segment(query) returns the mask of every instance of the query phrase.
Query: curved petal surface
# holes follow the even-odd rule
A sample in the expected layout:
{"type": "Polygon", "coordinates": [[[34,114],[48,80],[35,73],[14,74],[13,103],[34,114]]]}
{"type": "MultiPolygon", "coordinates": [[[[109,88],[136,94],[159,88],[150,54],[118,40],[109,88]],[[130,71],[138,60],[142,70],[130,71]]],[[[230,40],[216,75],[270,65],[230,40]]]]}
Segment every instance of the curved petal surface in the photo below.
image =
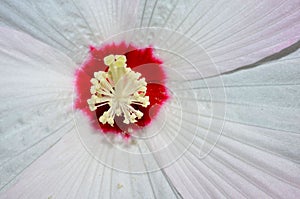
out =
{"type": "Polygon", "coordinates": [[[0,85],[0,147],[0,184],[1,190],[8,184],[25,168],[45,151],[60,139],[63,135],[74,127],[71,116],[72,111],[72,74],[74,73],[75,65],[68,57],[51,47],[44,44],[25,34],[10,29],[0,28],[0,70],[1,74],[0,85]]]}

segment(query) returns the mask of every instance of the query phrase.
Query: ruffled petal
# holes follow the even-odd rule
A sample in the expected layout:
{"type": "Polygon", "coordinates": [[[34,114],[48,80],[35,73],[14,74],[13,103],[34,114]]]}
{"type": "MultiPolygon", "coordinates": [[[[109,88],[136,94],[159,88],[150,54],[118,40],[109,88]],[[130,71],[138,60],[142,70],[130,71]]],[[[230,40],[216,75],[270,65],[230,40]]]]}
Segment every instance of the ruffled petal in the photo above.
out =
{"type": "Polygon", "coordinates": [[[138,1],[134,0],[130,1],[114,1],[106,0],[102,1],[94,0],[81,0],[63,1],[59,0],[49,1],[27,1],[10,0],[1,2],[0,9],[0,14],[2,19],[5,24],[28,33],[32,36],[60,50],[69,56],[79,64],[86,58],[90,45],[99,45],[105,40],[113,35],[131,28],[135,25],[136,6],[138,1]]]}
{"type": "Polygon", "coordinates": [[[25,34],[12,30],[4,28],[0,28],[0,67],[1,71],[0,86],[0,91],[1,95],[0,102],[0,187],[1,191],[11,182],[29,165],[40,156],[62,137],[67,132],[74,128],[74,124],[72,121],[72,74],[74,73],[75,65],[70,59],[63,54],[25,34]]]}
{"type": "MultiPolygon", "coordinates": [[[[192,82],[193,90],[198,99],[191,102],[196,107],[197,101],[206,108],[202,112],[188,111],[184,105],[182,111],[194,119],[200,114],[201,120],[183,120],[180,140],[175,144],[180,151],[185,146],[187,150],[181,158],[172,165],[164,169],[167,175],[183,197],[190,198],[198,196],[217,198],[223,197],[234,198],[297,198],[300,194],[300,167],[299,124],[300,106],[299,101],[300,97],[299,88],[300,83],[299,79],[300,49],[278,60],[266,63],[261,66],[235,72],[231,74],[222,75],[224,86],[218,77],[211,78],[201,81],[192,82]],[[214,109],[220,110],[221,106],[225,107],[226,115],[223,111],[213,112],[214,109]],[[191,147],[185,144],[194,138],[191,147]],[[197,126],[197,132],[190,130],[197,126]],[[213,111],[204,111],[209,109],[213,111]]],[[[173,92],[186,100],[186,91],[177,87],[173,92]]],[[[156,154],[161,163],[165,157],[161,154],[156,154]]],[[[180,115],[173,115],[173,120],[179,119],[180,115]]]]}

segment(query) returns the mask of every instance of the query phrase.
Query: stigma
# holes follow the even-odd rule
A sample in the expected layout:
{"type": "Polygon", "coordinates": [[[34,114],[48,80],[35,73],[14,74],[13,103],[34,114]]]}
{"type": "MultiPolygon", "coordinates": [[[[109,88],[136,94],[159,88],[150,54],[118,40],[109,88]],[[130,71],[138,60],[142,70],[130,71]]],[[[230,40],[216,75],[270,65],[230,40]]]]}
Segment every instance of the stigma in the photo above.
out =
{"type": "Polygon", "coordinates": [[[106,111],[98,118],[101,123],[104,124],[108,123],[109,125],[114,126],[115,121],[115,117],[124,117],[123,123],[128,124],[137,122],[138,120],[142,118],[144,114],[137,107],[139,106],[146,107],[150,105],[149,96],[146,96],[147,86],[145,78],[142,78],[140,73],[132,71],[130,67],[127,67],[126,61],[126,56],[122,55],[109,55],[104,58],[104,64],[109,67],[107,72],[101,71],[95,72],[93,77],[90,81],[92,85],[90,89],[91,98],[87,100],[88,106],[91,111],[96,111],[99,107],[108,105],[109,109],[106,111]]]}

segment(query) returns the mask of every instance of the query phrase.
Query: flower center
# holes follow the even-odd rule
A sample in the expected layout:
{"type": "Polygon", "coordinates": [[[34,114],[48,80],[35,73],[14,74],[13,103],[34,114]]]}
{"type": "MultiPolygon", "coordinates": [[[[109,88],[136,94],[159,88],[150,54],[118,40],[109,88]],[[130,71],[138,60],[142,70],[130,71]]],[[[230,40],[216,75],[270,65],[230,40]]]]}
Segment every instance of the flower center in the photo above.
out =
{"type": "Polygon", "coordinates": [[[102,114],[99,120],[103,125],[107,123],[114,127],[114,122],[115,116],[123,116],[124,118],[123,122],[126,124],[133,123],[137,122],[137,119],[141,119],[143,117],[143,113],[139,110],[135,109],[132,105],[136,105],[146,107],[150,104],[149,100],[149,96],[146,96],[147,84],[145,78],[141,78],[141,74],[133,71],[127,67],[126,60],[126,56],[122,55],[109,55],[104,58],[104,64],[109,67],[108,72],[99,71],[94,73],[94,77],[89,81],[93,84],[90,89],[90,93],[92,94],[91,98],[87,100],[87,102],[91,111],[95,111],[99,107],[109,105],[109,109],[102,114]]]}
{"type": "Polygon", "coordinates": [[[93,128],[103,133],[123,134],[125,138],[130,136],[130,134],[150,124],[156,117],[164,103],[169,97],[167,90],[165,86],[166,76],[163,69],[163,62],[155,56],[153,47],[138,48],[132,44],[120,43],[103,44],[99,47],[90,46],[90,54],[82,65],[76,70],[75,77],[75,87],[76,95],[74,108],[81,111],[89,120],[93,128]]]}

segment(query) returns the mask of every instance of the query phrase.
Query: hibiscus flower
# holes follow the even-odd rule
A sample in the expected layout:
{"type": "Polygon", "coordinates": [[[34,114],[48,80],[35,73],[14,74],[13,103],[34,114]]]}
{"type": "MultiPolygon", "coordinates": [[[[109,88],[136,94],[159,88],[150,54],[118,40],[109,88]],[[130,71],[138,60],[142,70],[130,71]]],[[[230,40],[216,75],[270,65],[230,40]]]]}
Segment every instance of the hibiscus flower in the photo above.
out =
{"type": "Polygon", "coordinates": [[[0,70],[1,74],[0,85],[0,198],[175,198],[300,198],[300,140],[299,133],[300,109],[299,100],[300,52],[299,48],[300,30],[300,0],[227,1],[193,0],[182,1],[178,0],[68,0],[34,1],[2,0],[0,7],[0,70]]]}

